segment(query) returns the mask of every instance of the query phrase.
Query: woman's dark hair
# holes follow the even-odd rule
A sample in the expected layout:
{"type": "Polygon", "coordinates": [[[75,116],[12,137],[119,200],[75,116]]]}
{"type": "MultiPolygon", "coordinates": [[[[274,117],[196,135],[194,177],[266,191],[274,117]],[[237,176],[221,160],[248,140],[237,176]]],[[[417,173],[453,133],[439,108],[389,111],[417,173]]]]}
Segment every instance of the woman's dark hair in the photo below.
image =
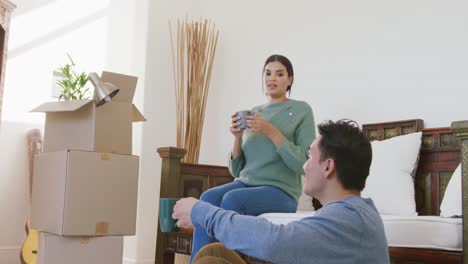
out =
{"type": "Polygon", "coordinates": [[[338,178],[345,189],[362,191],[365,186],[366,179],[369,174],[370,167],[372,159],[372,150],[371,145],[368,139],[361,131],[355,121],[349,120],[340,120],[336,122],[330,121],[326,121],[318,125],[318,129],[321,137],[319,144],[320,156],[320,161],[329,158],[334,159],[338,178]]]}
{"type": "MultiPolygon", "coordinates": [[[[288,77],[294,77],[294,73],[292,64],[288,58],[282,55],[275,54],[270,56],[269,56],[265,62],[262,73],[264,72],[267,65],[272,62],[278,62],[282,64],[286,68],[288,75],[288,77]]],[[[292,84],[287,87],[286,91],[289,92],[289,96],[291,92],[291,87],[294,80],[294,78],[293,78],[291,83],[292,84]]]]}

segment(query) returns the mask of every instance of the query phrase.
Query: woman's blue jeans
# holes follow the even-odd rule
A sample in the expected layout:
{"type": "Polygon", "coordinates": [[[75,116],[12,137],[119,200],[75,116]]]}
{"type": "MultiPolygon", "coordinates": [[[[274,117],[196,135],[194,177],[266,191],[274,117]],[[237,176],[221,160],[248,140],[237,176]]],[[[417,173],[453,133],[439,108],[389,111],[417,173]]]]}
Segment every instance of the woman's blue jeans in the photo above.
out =
{"type": "MultiPolygon", "coordinates": [[[[204,201],[227,210],[231,210],[239,213],[239,214],[256,216],[264,213],[273,212],[282,212],[287,213],[292,212],[296,212],[297,206],[297,201],[292,197],[282,190],[276,187],[270,186],[249,186],[239,181],[235,181],[208,190],[201,195],[200,200],[204,201]]],[[[203,246],[216,241],[214,237],[209,236],[205,230],[201,228],[195,228],[192,247],[191,262],[197,253],[203,246]]]]}

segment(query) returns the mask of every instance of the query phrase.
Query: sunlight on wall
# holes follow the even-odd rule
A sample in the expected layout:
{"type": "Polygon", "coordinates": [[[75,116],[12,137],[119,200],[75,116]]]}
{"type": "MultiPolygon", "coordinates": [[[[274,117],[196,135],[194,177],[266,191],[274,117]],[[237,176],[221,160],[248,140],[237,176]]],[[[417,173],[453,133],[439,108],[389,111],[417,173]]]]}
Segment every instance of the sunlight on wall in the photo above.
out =
{"type": "MultiPolygon", "coordinates": [[[[19,13],[18,17],[13,14],[11,25],[6,71],[3,120],[28,123],[43,123],[44,114],[28,113],[31,109],[43,102],[57,100],[51,97],[52,77],[53,70],[68,62],[67,53],[71,55],[77,65],[77,70],[88,72],[92,71],[101,72],[106,59],[106,49],[108,45],[108,11],[109,0],[88,0],[84,1],[50,1],[47,5],[19,13]]],[[[19,5],[19,9],[23,7],[19,5]]],[[[88,87],[92,86],[88,83],[88,87]]]]}

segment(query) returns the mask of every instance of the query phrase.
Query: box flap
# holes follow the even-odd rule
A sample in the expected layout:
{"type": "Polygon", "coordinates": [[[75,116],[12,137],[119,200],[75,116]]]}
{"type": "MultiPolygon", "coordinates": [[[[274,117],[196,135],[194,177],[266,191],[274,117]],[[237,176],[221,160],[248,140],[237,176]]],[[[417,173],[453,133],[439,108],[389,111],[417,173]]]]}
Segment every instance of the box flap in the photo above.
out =
{"type": "Polygon", "coordinates": [[[139,122],[146,121],[146,120],[139,110],[137,108],[135,105],[132,105],[132,122],[139,122]]]}
{"type": "Polygon", "coordinates": [[[109,82],[117,86],[120,90],[116,96],[111,101],[116,101],[132,103],[133,99],[136,88],[138,78],[134,76],[120,74],[111,72],[103,71],[101,77],[101,81],[105,82],[109,82]]]}
{"type": "Polygon", "coordinates": [[[71,101],[66,101],[50,102],[44,103],[35,108],[30,111],[32,112],[70,112],[75,111],[88,104],[94,101],[92,100],[69,100],[71,101]]]}

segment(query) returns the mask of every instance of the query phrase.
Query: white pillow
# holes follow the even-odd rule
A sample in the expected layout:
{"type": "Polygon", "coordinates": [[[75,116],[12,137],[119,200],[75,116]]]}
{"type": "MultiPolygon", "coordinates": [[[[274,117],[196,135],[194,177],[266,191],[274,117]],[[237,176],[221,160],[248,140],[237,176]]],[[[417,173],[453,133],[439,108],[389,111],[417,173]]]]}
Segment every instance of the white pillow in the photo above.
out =
{"type": "Polygon", "coordinates": [[[373,157],[369,175],[367,179],[365,188],[362,192],[362,197],[370,197],[373,201],[380,214],[409,216],[417,214],[416,210],[414,181],[411,175],[417,165],[420,149],[422,132],[418,132],[392,138],[382,141],[374,141],[371,143],[372,147],[373,157]]]}
{"type": "Polygon", "coordinates": [[[447,186],[440,208],[440,216],[444,217],[461,216],[462,214],[462,196],[461,167],[461,163],[453,173],[451,178],[447,186]]]}

